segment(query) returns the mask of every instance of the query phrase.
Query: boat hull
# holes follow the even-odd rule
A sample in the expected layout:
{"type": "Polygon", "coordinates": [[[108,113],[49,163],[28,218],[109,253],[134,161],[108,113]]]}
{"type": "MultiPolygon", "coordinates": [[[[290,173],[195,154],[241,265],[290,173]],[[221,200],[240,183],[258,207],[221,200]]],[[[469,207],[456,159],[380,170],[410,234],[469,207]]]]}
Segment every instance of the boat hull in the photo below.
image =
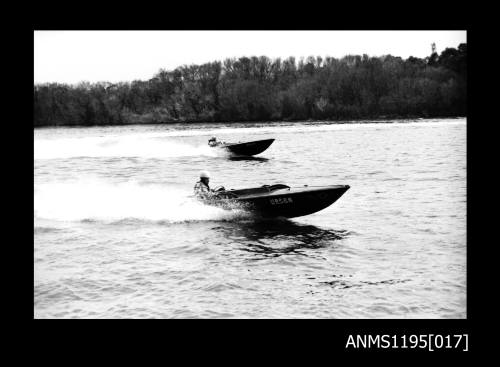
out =
{"type": "Polygon", "coordinates": [[[251,156],[259,154],[266,150],[273,143],[275,139],[264,139],[266,140],[261,140],[249,142],[242,143],[228,144],[223,145],[220,147],[225,149],[232,154],[238,156],[251,156]]]}
{"type": "Polygon", "coordinates": [[[228,191],[225,198],[225,193],[221,193],[222,199],[215,201],[215,205],[219,205],[223,207],[231,207],[235,203],[246,210],[254,212],[263,217],[267,218],[278,217],[293,218],[308,215],[324,209],[331,205],[335,202],[349,189],[349,185],[336,185],[313,188],[290,188],[281,184],[284,188],[266,192],[266,187],[260,188],[241,190],[234,190],[228,191]]]}

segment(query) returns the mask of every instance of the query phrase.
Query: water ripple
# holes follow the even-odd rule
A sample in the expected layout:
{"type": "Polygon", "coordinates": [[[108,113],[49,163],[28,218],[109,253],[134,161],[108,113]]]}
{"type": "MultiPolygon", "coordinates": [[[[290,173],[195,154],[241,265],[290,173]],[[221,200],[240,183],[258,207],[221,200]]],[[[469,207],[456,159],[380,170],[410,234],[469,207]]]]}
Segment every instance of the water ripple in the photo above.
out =
{"type": "Polygon", "coordinates": [[[35,130],[34,190],[35,196],[34,257],[35,318],[465,318],[466,314],[466,119],[436,120],[343,124],[318,122],[275,124],[190,124],[35,130]],[[234,189],[280,182],[298,186],[309,185],[349,184],[352,188],[335,204],[315,214],[291,220],[263,220],[241,212],[206,207],[189,199],[199,171],[205,169],[212,172],[211,185],[234,189]],[[274,137],[276,141],[265,153],[251,159],[232,159],[206,148],[206,140],[213,135],[223,135],[225,141],[274,137]]]}

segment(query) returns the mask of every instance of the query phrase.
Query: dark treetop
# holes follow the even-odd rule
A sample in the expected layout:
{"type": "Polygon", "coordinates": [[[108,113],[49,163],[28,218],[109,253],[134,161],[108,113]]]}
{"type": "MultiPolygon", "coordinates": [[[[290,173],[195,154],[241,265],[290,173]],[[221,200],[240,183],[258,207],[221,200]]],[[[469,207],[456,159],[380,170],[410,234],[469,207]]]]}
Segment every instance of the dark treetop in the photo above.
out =
{"type": "Polygon", "coordinates": [[[224,60],[199,65],[181,66],[172,71],[160,70],[151,80],[115,83],[81,83],[76,86],[56,83],[34,85],[34,126],[132,124],[143,123],[258,121],[303,120],[336,120],[372,118],[437,117],[465,116],[467,111],[466,86],[467,44],[459,44],[458,49],[447,48],[439,56],[436,52],[424,59],[410,57],[406,60],[389,55],[380,57],[357,56],[349,55],[340,59],[332,58],[310,57],[296,61],[294,57],[272,60],[265,56],[224,60]]]}

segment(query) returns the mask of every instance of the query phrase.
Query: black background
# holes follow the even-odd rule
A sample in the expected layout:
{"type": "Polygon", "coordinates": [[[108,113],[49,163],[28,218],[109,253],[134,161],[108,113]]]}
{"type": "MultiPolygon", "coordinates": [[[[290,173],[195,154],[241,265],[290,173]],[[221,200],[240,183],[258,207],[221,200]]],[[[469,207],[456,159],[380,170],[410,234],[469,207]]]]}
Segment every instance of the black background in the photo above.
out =
{"type": "MultiPolygon", "coordinates": [[[[12,51],[4,54],[2,59],[12,62],[13,66],[4,68],[5,76],[13,80],[4,83],[4,95],[5,109],[12,113],[11,117],[4,116],[4,141],[8,141],[4,154],[6,174],[3,181],[11,186],[7,190],[7,227],[14,235],[3,241],[3,245],[20,253],[9,261],[6,248],[2,262],[13,267],[7,270],[6,285],[13,286],[4,300],[14,311],[3,316],[15,322],[10,340],[22,344],[27,341],[32,345],[20,348],[19,361],[28,355],[71,363],[80,361],[90,363],[124,360],[144,364],[154,356],[162,364],[187,364],[194,361],[239,364],[247,363],[295,362],[313,365],[320,360],[330,365],[340,363],[335,352],[344,352],[349,334],[406,334],[469,334],[469,354],[483,349],[487,335],[481,331],[481,323],[488,323],[488,312],[483,310],[481,281],[484,277],[481,252],[493,245],[487,238],[492,234],[484,230],[485,216],[481,208],[485,181],[477,178],[481,173],[483,138],[477,127],[485,118],[478,115],[485,112],[476,101],[484,102],[479,91],[484,80],[478,75],[484,48],[478,45],[484,41],[480,29],[483,20],[457,3],[437,8],[435,4],[406,2],[377,4],[347,3],[280,2],[272,3],[225,2],[184,3],[184,10],[169,3],[155,4],[114,3],[106,6],[102,3],[66,3],[51,6],[45,3],[29,4],[3,33],[12,51]],[[112,320],[101,322],[90,320],[34,320],[33,263],[33,127],[30,121],[33,115],[33,30],[73,30],[180,29],[198,30],[210,29],[351,30],[467,30],[468,60],[467,172],[467,320],[224,320],[112,320]],[[108,358],[96,356],[103,351],[108,358]]],[[[414,354],[414,349],[382,351],[414,354]]],[[[457,354],[451,349],[442,349],[443,355],[457,354]]]]}

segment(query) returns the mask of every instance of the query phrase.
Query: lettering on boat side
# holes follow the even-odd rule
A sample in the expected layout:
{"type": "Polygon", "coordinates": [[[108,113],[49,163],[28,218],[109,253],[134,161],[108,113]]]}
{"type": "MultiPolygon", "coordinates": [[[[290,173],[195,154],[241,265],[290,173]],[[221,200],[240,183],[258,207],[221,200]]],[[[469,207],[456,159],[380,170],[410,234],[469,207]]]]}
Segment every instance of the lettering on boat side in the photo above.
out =
{"type": "Polygon", "coordinates": [[[280,198],[270,199],[270,201],[272,205],[278,205],[283,204],[292,203],[293,201],[291,197],[282,197],[284,198],[280,198]]]}

